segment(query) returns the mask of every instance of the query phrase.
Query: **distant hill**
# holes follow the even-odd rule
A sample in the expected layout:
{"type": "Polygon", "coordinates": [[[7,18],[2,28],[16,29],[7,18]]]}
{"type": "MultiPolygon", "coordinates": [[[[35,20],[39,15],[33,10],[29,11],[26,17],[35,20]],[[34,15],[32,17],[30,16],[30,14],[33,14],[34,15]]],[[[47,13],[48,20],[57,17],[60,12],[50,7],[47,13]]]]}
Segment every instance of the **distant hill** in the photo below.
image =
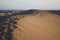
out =
{"type": "Polygon", "coordinates": [[[60,10],[48,10],[48,12],[55,14],[60,15],[60,10]]]}
{"type": "Polygon", "coordinates": [[[35,14],[39,12],[45,11],[55,14],[60,15],[60,10],[39,10],[35,9],[32,9],[28,10],[0,10],[0,13],[9,13],[9,12],[13,14],[25,15],[28,14],[28,15],[33,14],[35,14]]]}

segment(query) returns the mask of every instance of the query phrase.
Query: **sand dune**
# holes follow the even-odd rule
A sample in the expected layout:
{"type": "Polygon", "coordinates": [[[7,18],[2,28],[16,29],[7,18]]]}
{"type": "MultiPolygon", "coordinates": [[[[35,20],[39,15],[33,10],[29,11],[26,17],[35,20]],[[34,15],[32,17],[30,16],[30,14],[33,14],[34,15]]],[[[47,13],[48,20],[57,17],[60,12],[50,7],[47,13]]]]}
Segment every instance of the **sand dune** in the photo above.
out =
{"type": "Polygon", "coordinates": [[[17,23],[17,29],[14,30],[13,35],[13,40],[60,40],[60,16],[54,14],[50,14],[47,12],[41,12],[43,13],[39,13],[36,15],[32,15],[26,16],[23,18],[18,20],[17,23]]]}

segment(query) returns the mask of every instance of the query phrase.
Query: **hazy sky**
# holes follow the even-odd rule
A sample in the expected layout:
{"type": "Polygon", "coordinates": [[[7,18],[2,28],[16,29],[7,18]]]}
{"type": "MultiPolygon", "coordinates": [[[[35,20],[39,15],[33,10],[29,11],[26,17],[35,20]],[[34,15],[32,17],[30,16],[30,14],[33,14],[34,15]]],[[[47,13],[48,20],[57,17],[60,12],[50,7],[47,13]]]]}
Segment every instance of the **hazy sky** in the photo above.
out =
{"type": "Polygon", "coordinates": [[[60,10],[60,0],[0,0],[0,10],[7,9],[13,10],[17,10],[18,8],[18,10],[25,9],[40,9],[45,10],[49,10],[54,9],[52,10],[56,9],[54,10],[60,10]]]}

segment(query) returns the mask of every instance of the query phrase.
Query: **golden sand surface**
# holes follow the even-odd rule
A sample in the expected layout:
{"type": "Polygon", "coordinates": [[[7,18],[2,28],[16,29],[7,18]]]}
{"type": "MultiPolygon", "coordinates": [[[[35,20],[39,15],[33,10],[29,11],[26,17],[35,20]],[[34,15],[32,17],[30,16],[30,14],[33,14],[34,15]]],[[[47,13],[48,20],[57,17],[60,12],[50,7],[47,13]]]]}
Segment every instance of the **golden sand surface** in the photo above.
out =
{"type": "Polygon", "coordinates": [[[40,13],[36,15],[32,15],[26,16],[23,18],[18,20],[17,23],[17,29],[14,30],[13,35],[13,40],[60,40],[60,16],[53,14],[46,13],[42,12],[44,13],[40,13]]]}

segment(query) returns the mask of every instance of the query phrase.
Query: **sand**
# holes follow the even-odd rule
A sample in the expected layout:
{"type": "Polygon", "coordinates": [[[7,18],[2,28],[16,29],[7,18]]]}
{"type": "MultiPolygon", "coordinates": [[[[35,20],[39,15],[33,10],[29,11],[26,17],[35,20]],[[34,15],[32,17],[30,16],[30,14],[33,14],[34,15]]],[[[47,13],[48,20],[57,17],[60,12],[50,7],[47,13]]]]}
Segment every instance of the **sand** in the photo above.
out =
{"type": "Polygon", "coordinates": [[[5,13],[0,13],[0,16],[6,16],[5,13]]]}
{"type": "Polygon", "coordinates": [[[17,21],[17,25],[16,23],[17,27],[14,31],[13,34],[13,40],[60,40],[60,16],[54,14],[44,13],[40,13],[36,15],[32,15],[26,16],[25,17],[18,20],[17,21]]]}

